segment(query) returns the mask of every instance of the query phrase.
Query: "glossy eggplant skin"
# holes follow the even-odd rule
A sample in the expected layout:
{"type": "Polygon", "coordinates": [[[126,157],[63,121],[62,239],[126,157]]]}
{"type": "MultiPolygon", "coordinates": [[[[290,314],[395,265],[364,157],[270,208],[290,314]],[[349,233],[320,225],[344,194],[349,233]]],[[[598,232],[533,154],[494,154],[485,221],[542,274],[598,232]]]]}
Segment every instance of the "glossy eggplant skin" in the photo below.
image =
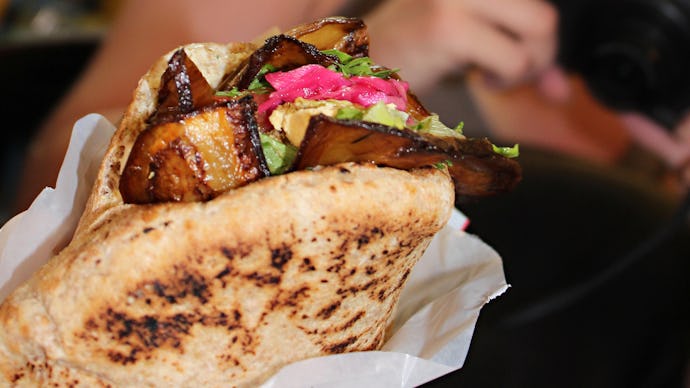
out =
{"type": "Polygon", "coordinates": [[[421,134],[408,129],[397,129],[389,126],[352,120],[339,120],[323,115],[319,115],[311,118],[295,162],[294,169],[299,170],[324,165],[329,165],[341,162],[369,162],[378,165],[403,169],[409,169],[427,166],[447,167],[455,183],[458,199],[488,196],[512,190],[521,178],[521,168],[515,160],[509,159],[495,153],[491,142],[486,139],[478,139],[440,138],[421,134]]]}
{"type": "Polygon", "coordinates": [[[346,53],[354,57],[368,56],[369,42],[366,26],[362,20],[357,18],[337,17],[329,17],[318,20],[314,22],[301,25],[290,30],[286,31],[285,35],[291,36],[314,46],[320,50],[335,49],[346,53]]]}
{"type": "Polygon", "coordinates": [[[161,78],[161,87],[158,95],[156,112],[149,118],[149,122],[154,125],[177,120],[177,119],[204,107],[213,104],[215,100],[215,90],[208,83],[196,65],[187,55],[182,48],[173,53],[161,78]]]}
{"type": "Polygon", "coordinates": [[[324,54],[314,46],[301,41],[293,37],[285,35],[278,35],[267,39],[264,45],[253,53],[239,72],[228,76],[221,83],[218,90],[229,90],[236,88],[239,90],[247,90],[254,79],[257,77],[264,66],[270,65],[275,69],[281,71],[287,71],[308,64],[319,64],[326,67],[338,62],[336,58],[332,56],[324,54]]]}
{"type": "Polygon", "coordinates": [[[470,202],[478,198],[491,196],[512,191],[522,179],[522,169],[519,163],[514,159],[505,157],[496,153],[493,149],[493,145],[487,138],[467,138],[463,140],[457,140],[453,147],[451,162],[448,168],[455,185],[456,197],[456,202],[470,202]]]}
{"type": "Polygon", "coordinates": [[[247,184],[270,174],[262,153],[257,125],[254,117],[255,107],[250,98],[232,100],[204,108],[180,120],[163,123],[148,128],[137,139],[130,154],[120,181],[120,192],[125,203],[150,203],[172,201],[206,201],[224,192],[247,184]]]}

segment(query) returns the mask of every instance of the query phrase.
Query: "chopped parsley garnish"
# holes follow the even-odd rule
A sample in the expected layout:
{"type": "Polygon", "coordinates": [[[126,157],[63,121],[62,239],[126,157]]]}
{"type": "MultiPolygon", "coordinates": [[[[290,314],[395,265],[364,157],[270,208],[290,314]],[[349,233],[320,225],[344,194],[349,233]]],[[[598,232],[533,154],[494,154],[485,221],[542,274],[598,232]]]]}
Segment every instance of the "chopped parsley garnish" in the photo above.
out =
{"type": "Polygon", "coordinates": [[[248,87],[248,90],[257,93],[267,93],[272,90],[271,85],[266,81],[264,76],[269,73],[277,71],[276,67],[270,64],[264,64],[261,68],[257,74],[248,87]]]}
{"type": "Polygon", "coordinates": [[[433,166],[438,169],[442,169],[446,167],[452,167],[453,165],[452,161],[450,160],[444,160],[444,161],[434,164],[433,166]]]}
{"type": "Polygon", "coordinates": [[[510,147],[500,147],[493,144],[492,145],[493,151],[496,153],[508,158],[514,158],[519,156],[519,144],[515,144],[514,146],[510,147]]]}
{"type": "Polygon", "coordinates": [[[230,90],[226,91],[217,91],[214,95],[221,97],[230,97],[232,98],[241,96],[247,93],[239,90],[237,87],[234,87],[230,90]]]}
{"type": "Polygon", "coordinates": [[[389,78],[391,74],[400,71],[397,69],[382,69],[378,70],[369,57],[359,57],[355,58],[348,54],[335,49],[321,51],[325,54],[337,57],[340,63],[329,66],[329,69],[340,72],[347,77],[356,76],[372,76],[380,78],[389,78]]]}
{"type": "Polygon", "coordinates": [[[338,59],[341,63],[345,63],[349,62],[352,58],[352,56],[346,53],[336,49],[330,49],[328,50],[323,50],[322,53],[333,56],[337,57],[338,59]]]}

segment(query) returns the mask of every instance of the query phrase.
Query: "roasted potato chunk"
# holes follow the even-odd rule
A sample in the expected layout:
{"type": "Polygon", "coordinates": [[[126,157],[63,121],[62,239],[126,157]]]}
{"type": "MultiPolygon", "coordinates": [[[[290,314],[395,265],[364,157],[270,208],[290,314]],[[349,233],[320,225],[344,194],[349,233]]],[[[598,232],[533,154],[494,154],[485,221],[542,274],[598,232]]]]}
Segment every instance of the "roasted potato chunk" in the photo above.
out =
{"type": "Polygon", "coordinates": [[[120,180],[120,191],[125,203],[147,203],[169,201],[205,201],[231,189],[239,187],[270,174],[262,152],[256,123],[253,114],[253,105],[248,98],[237,101],[232,100],[220,105],[207,108],[182,120],[155,125],[142,132],[135,142],[120,180]]]}

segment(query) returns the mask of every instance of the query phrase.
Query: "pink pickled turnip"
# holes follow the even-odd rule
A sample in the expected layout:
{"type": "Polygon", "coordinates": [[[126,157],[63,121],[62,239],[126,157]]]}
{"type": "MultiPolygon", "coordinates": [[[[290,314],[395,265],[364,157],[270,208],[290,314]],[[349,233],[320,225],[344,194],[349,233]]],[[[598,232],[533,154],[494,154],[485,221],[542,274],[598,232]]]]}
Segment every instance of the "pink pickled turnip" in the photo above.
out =
{"type": "Polygon", "coordinates": [[[319,65],[311,64],[302,66],[291,71],[270,73],[265,75],[265,80],[276,90],[269,95],[267,100],[260,105],[258,109],[260,113],[269,112],[282,103],[291,102],[300,97],[311,100],[325,100],[330,99],[345,100],[366,107],[382,102],[395,104],[397,109],[404,111],[407,105],[407,94],[408,86],[406,82],[392,79],[384,79],[372,76],[355,76],[347,78],[342,74],[319,65]]]}

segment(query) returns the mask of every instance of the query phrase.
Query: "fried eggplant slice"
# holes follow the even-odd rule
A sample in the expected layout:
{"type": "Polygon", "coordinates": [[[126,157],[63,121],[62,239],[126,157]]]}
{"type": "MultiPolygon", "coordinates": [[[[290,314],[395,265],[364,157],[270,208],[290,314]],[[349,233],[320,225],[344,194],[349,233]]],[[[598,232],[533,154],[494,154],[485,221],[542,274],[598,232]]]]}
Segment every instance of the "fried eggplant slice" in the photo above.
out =
{"type": "Polygon", "coordinates": [[[208,83],[197,66],[187,55],[183,49],[179,49],[171,56],[166,69],[161,78],[161,86],[159,92],[156,111],[148,121],[154,124],[159,124],[176,120],[180,117],[213,103],[215,91],[208,83]]]}
{"type": "Polygon", "coordinates": [[[344,162],[370,162],[379,165],[402,169],[408,169],[443,164],[447,165],[455,183],[456,193],[460,198],[472,198],[488,196],[512,190],[521,178],[521,168],[517,162],[495,153],[491,143],[485,139],[473,139],[441,138],[423,135],[408,129],[398,129],[384,125],[350,120],[339,120],[323,115],[319,115],[311,118],[294,165],[295,171],[321,165],[328,165],[344,162]]]}
{"type": "Polygon", "coordinates": [[[286,32],[285,35],[291,36],[315,46],[319,50],[337,49],[354,57],[359,57],[368,56],[369,46],[369,39],[366,26],[362,20],[357,18],[337,17],[328,17],[314,22],[301,25],[286,32]]]}
{"type": "Polygon", "coordinates": [[[294,167],[295,170],[301,170],[321,165],[329,165],[345,162],[371,162],[381,165],[403,169],[409,169],[423,165],[431,165],[442,162],[446,158],[444,154],[433,145],[417,134],[407,129],[398,129],[380,124],[350,120],[340,120],[321,114],[311,118],[299,148],[294,167]],[[410,154],[414,150],[417,154],[410,154]]]}
{"type": "Polygon", "coordinates": [[[270,65],[276,70],[287,71],[308,64],[319,64],[324,66],[328,66],[337,62],[337,59],[332,56],[327,55],[318,50],[315,46],[286,35],[278,35],[267,39],[264,45],[258,49],[251,55],[241,71],[230,79],[222,81],[219,90],[230,90],[236,87],[238,90],[247,90],[252,82],[260,73],[265,66],[270,65]]]}
{"type": "Polygon", "coordinates": [[[255,106],[249,97],[238,100],[233,100],[207,107],[180,120],[151,126],[140,134],[131,151],[120,181],[120,191],[125,203],[149,203],[169,201],[206,201],[224,192],[247,184],[270,174],[262,152],[258,131],[254,116],[255,106]]]}
{"type": "Polygon", "coordinates": [[[522,170],[520,165],[517,161],[498,154],[493,149],[493,145],[487,138],[467,138],[465,139],[450,139],[451,149],[448,153],[452,156],[447,164],[455,185],[456,195],[456,202],[470,201],[477,198],[491,196],[512,191],[522,179],[522,170]]]}

